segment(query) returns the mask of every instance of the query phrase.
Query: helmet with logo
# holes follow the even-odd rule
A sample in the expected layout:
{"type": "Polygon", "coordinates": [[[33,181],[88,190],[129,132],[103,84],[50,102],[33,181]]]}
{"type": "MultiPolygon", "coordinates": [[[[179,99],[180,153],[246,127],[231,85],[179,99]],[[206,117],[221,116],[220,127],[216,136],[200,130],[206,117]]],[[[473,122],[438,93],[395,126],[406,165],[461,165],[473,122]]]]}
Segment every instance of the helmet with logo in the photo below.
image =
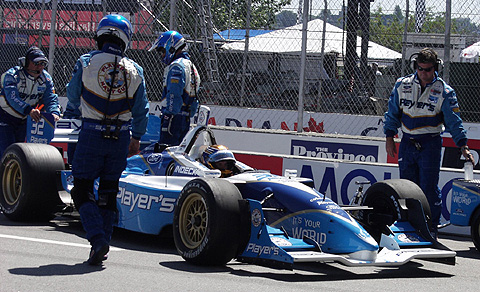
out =
{"type": "Polygon", "coordinates": [[[167,65],[172,62],[176,52],[184,47],[185,47],[186,43],[184,38],[179,32],[175,31],[168,31],[161,34],[156,40],[153,44],[149,51],[156,50],[165,51],[165,55],[162,61],[167,65]]]}
{"type": "Polygon", "coordinates": [[[122,47],[124,53],[129,47],[132,36],[132,26],[129,20],[124,17],[124,16],[116,14],[111,14],[103,17],[100,21],[97,28],[96,33],[96,40],[99,45],[100,49],[104,42],[106,41],[115,43],[122,47]]]}
{"type": "Polygon", "coordinates": [[[219,169],[222,173],[222,177],[227,177],[233,174],[233,170],[236,162],[236,160],[233,154],[226,146],[222,145],[213,145],[206,148],[202,154],[201,160],[205,165],[211,169],[219,169]],[[222,167],[219,162],[226,162],[222,167]]]}

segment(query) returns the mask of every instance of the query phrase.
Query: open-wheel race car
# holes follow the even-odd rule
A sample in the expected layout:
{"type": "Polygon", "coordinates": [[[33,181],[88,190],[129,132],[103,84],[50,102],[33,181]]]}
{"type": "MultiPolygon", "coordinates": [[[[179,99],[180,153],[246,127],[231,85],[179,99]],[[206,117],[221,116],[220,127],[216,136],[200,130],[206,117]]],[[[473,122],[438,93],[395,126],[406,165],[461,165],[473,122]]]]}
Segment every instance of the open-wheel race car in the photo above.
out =
{"type": "MultiPolygon", "coordinates": [[[[316,190],[311,179],[297,177],[289,172],[284,177],[256,170],[236,160],[233,176],[222,178],[219,170],[209,168],[199,161],[203,148],[218,144],[211,129],[202,124],[191,129],[179,146],[158,145],[154,143],[143,149],[140,154],[130,157],[120,180],[117,204],[119,215],[117,227],[149,234],[157,234],[172,225],[175,244],[180,255],[188,262],[200,265],[223,265],[232,260],[291,269],[298,262],[338,262],[351,266],[371,265],[386,266],[401,265],[413,259],[428,259],[454,264],[456,254],[433,238],[429,232],[430,210],[425,196],[418,186],[406,180],[395,179],[378,182],[369,187],[363,195],[354,198],[357,204],[342,207],[316,190]]],[[[49,220],[56,212],[72,208],[72,200],[67,196],[59,197],[58,190],[70,191],[73,185],[71,171],[64,169],[64,160],[58,149],[49,145],[25,143],[11,145],[6,151],[0,168],[1,186],[0,206],[5,216],[13,220],[49,220]]]]}

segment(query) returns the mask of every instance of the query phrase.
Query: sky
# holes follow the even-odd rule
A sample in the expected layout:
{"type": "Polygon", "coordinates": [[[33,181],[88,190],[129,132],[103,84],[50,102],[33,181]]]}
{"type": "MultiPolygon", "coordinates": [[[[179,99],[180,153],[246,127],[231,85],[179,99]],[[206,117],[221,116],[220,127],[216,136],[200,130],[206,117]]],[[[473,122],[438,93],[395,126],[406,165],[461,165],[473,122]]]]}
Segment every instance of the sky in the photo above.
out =
{"type": "MultiPolygon", "coordinates": [[[[452,10],[452,18],[463,17],[470,17],[474,21],[478,23],[480,22],[480,0],[461,1],[457,0],[451,0],[452,10]]],[[[404,12],[405,10],[407,0],[375,0],[371,5],[371,10],[374,11],[380,6],[385,13],[392,13],[396,5],[399,5],[404,12]]],[[[425,0],[426,6],[436,12],[444,12],[446,9],[446,0],[441,1],[435,0],[425,0]]],[[[340,10],[343,4],[347,4],[348,0],[327,0],[328,9],[335,10],[340,10]]],[[[324,0],[312,0],[312,6],[313,10],[312,14],[318,15],[325,4],[324,0]]],[[[297,13],[299,0],[292,0],[292,3],[287,10],[291,10],[297,13]]],[[[416,6],[416,0],[409,0],[410,11],[413,12],[416,6]]]]}

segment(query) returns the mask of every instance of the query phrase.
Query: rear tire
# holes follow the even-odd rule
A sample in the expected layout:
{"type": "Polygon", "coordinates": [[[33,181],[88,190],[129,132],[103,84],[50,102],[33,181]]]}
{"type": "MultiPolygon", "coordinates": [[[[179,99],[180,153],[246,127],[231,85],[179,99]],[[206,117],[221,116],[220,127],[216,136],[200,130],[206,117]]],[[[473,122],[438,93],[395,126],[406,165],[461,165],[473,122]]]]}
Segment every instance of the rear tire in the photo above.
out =
{"type": "Polygon", "coordinates": [[[245,237],[242,233],[242,206],[242,197],[236,186],[225,180],[219,179],[207,179],[203,178],[193,180],[187,183],[180,194],[174,213],[173,226],[174,241],[178,252],[187,262],[197,265],[213,265],[217,266],[224,265],[236,256],[245,237]]]}
{"type": "Polygon", "coordinates": [[[16,143],[9,146],[6,150],[2,158],[0,168],[0,176],[1,180],[0,191],[0,207],[6,217],[14,221],[46,221],[54,218],[53,214],[61,203],[58,193],[57,186],[57,171],[64,169],[65,165],[61,154],[55,147],[44,144],[16,143]]]}

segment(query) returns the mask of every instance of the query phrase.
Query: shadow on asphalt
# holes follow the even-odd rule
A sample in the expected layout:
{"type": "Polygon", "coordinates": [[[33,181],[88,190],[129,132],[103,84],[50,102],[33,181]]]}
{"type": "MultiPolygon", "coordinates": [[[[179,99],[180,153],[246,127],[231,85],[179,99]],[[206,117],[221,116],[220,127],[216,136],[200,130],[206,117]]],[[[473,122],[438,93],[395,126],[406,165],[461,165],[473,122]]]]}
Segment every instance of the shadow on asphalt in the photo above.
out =
{"type": "MultiPolygon", "coordinates": [[[[475,247],[470,236],[455,235],[445,234],[440,234],[439,238],[442,242],[442,240],[447,240],[459,242],[464,242],[471,243],[471,246],[467,249],[459,250],[455,250],[453,247],[452,250],[453,250],[457,253],[457,257],[473,259],[480,259],[480,253],[475,247]]],[[[448,243],[444,244],[448,247],[448,243]]]]}
{"type": "Polygon", "coordinates": [[[352,268],[337,264],[311,263],[297,264],[291,273],[284,270],[277,270],[271,267],[271,271],[255,272],[248,269],[249,264],[232,261],[224,267],[213,267],[195,266],[182,261],[174,262],[159,262],[160,265],[167,268],[181,271],[197,273],[217,273],[226,272],[230,274],[242,277],[251,277],[266,278],[279,281],[290,282],[303,282],[330,281],[361,280],[372,279],[433,278],[449,278],[455,275],[424,269],[422,263],[413,262],[397,267],[358,267],[358,270],[352,271],[346,270],[352,268]],[[312,272],[308,274],[298,273],[299,271],[306,272],[312,272]],[[366,273],[365,268],[369,268],[366,273]]]}
{"type": "Polygon", "coordinates": [[[90,266],[85,262],[73,265],[57,264],[53,264],[36,267],[31,267],[17,268],[9,269],[9,273],[17,275],[38,276],[58,276],[81,275],[100,271],[105,269],[105,267],[100,265],[98,266],[90,266]]]}

